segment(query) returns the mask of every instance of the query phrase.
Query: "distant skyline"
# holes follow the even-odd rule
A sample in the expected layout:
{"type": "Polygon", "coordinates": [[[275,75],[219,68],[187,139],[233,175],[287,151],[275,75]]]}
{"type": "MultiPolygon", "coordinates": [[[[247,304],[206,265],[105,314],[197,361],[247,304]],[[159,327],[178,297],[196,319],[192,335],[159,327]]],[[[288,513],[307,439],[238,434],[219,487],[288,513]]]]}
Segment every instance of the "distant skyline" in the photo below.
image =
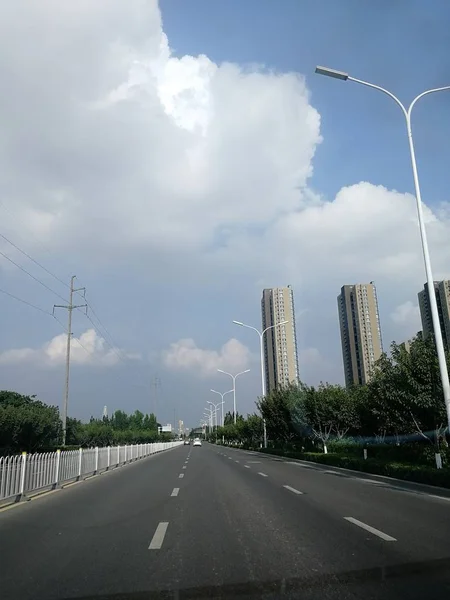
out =
{"type": "MultiPolygon", "coordinates": [[[[0,6],[0,309],[0,387],[38,396],[43,401],[61,406],[64,388],[66,312],[52,316],[53,304],[66,304],[71,275],[86,292],[88,315],[74,311],[69,415],[84,419],[117,409],[150,412],[154,404],[153,378],[158,377],[157,416],[161,423],[173,422],[174,414],[188,426],[197,425],[212,388],[226,392],[228,383],[216,370],[251,370],[240,382],[237,399],[240,413],[254,412],[260,389],[259,340],[232,323],[238,320],[260,327],[260,290],[292,284],[295,294],[300,378],[307,383],[344,382],[336,295],[344,282],[376,281],[384,345],[411,338],[421,327],[417,294],[425,281],[405,128],[399,108],[384,95],[357,85],[314,75],[315,65],[322,64],[387,87],[406,102],[427,88],[450,84],[450,54],[448,50],[449,2],[436,0],[431,7],[420,0],[394,2],[233,0],[214,2],[210,0],[101,0],[72,3],[10,1],[0,6]]],[[[450,205],[447,167],[450,153],[450,91],[422,100],[412,120],[435,280],[450,280],[450,205]]]]}

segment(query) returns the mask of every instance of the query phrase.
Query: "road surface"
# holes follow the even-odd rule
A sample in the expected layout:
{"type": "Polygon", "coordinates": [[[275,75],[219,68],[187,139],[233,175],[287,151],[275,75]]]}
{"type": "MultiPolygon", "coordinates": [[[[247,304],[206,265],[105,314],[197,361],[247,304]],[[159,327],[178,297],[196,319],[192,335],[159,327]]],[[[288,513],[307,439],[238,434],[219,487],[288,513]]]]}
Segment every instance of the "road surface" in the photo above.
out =
{"type": "Polygon", "coordinates": [[[203,443],[203,447],[182,446],[0,512],[0,597],[4,600],[60,600],[64,599],[143,600],[154,598],[273,598],[368,599],[440,598],[450,590],[450,500],[434,494],[409,490],[336,471],[203,443]]]}

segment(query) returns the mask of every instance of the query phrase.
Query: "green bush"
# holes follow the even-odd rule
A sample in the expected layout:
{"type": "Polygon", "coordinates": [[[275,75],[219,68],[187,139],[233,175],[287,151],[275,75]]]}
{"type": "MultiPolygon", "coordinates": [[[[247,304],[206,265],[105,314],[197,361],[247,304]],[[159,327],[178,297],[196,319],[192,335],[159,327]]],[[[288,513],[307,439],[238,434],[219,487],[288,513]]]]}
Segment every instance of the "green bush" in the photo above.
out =
{"type": "MultiPolygon", "coordinates": [[[[365,444],[355,440],[342,439],[344,440],[333,440],[327,444],[329,453],[359,458],[363,457],[363,450],[367,448],[368,459],[374,459],[386,462],[394,462],[428,466],[435,464],[435,446],[425,441],[415,442],[409,442],[397,444],[365,444]]],[[[450,452],[448,447],[441,447],[440,451],[444,464],[450,464],[450,452]]]]}

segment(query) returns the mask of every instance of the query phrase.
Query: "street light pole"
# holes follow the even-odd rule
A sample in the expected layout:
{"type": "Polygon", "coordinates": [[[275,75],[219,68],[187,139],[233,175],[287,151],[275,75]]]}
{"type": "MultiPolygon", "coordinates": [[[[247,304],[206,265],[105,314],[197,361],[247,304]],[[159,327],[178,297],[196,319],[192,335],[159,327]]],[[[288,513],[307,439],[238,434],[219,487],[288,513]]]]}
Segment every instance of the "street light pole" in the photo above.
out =
{"type": "Polygon", "coordinates": [[[217,371],[227,375],[231,377],[233,381],[233,402],[234,420],[234,424],[236,424],[236,378],[241,375],[249,372],[251,370],[250,369],[240,372],[235,375],[232,375],[232,374],[221,369],[217,369],[217,371]]]}
{"type": "Polygon", "coordinates": [[[223,393],[217,391],[213,389],[210,390],[210,391],[221,396],[221,397],[222,413],[221,426],[224,427],[224,397],[225,395],[230,393],[233,392],[233,389],[223,393]]]}
{"type": "MultiPolygon", "coordinates": [[[[254,327],[243,323],[239,321],[233,320],[233,323],[246,328],[254,330],[258,334],[260,341],[260,351],[261,373],[261,383],[262,397],[264,398],[266,394],[266,381],[265,372],[264,349],[264,345],[263,343],[266,332],[279,326],[285,325],[290,321],[283,321],[274,325],[267,327],[261,331],[254,327]]],[[[263,426],[264,448],[267,448],[267,436],[266,421],[263,416],[263,426]]]]}
{"type": "Polygon", "coordinates": [[[377,90],[389,96],[400,108],[405,118],[415,190],[417,213],[427,282],[430,306],[441,379],[447,415],[448,426],[450,432],[450,386],[449,377],[438,310],[427,237],[423,214],[422,200],[411,124],[411,118],[412,110],[418,100],[429,94],[446,90],[450,90],[450,85],[424,91],[413,99],[408,108],[391,92],[377,85],[351,77],[346,73],[318,66],[315,71],[319,74],[347,81],[351,81],[377,90]]]}
{"type": "Polygon", "coordinates": [[[215,404],[210,401],[206,401],[210,404],[211,404],[211,411],[213,410],[212,407],[214,407],[215,424],[216,430],[218,425],[217,418],[218,407],[220,406],[220,403],[215,404]]]}

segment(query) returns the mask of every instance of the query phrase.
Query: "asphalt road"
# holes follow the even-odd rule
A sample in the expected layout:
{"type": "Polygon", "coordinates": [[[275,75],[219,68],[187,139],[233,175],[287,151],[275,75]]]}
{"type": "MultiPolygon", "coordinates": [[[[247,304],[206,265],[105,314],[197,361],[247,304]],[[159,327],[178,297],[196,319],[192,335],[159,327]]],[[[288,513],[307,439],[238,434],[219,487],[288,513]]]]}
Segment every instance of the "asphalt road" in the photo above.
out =
{"type": "Polygon", "coordinates": [[[104,600],[145,600],[153,598],[266,598],[371,599],[440,598],[450,590],[450,499],[425,492],[413,491],[320,467],[306,465],[206,444],[199,448],[183,446],[0,512],[0,596],[2,600],[61,600],[70,598],[104,600]]]}

